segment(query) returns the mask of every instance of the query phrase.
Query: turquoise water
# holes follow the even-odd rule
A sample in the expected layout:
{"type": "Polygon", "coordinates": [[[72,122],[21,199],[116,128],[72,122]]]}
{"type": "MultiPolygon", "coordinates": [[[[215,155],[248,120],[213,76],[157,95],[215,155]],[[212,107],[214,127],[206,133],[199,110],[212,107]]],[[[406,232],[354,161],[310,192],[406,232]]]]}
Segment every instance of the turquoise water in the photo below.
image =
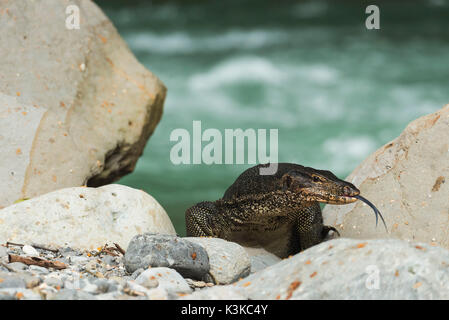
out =
{"type": "Polygon", "coordinates": [[[331,171],[344,178],[369,154],[398,135],[410,121],[422,115],[436,111],[448,102],[449,1],[394,2],[381,1],[381,29],[368,31],[365,27],[365,7],[354,1],[284,1],[278,6],[275,1],[174,1],[148,2],[129,1],[121,3],[107,0],[98,2],[139,60],[162,80],[168,89],[163,116],[134,172],[118,182],[145,190],[162,204],[171,218],[179,234],[184,234],[184,211],[196,202],[219,198],[240,173],[252,165],[173,165],[170,160],[170,151],[174,143],[168,139],[174,128],[187,128],[191,133],[193,120],[201,120],[203,128],[279,129],[279,162],[293,162],[331,171]]]}

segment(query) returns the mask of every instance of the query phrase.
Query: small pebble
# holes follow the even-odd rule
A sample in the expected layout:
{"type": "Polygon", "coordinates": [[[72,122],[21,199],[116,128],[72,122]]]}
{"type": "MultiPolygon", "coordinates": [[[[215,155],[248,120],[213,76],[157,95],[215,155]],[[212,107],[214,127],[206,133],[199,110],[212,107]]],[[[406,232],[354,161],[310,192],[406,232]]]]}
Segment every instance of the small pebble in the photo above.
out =
{"type": "Polygon", "coordinates": [[[29,245],[24,245],[22,248],[23,253],[24,253],[28,256],[33,257],[37,257],[39,256],[39,252],[33,247],[29,245]]]}
{"type": "Polygon", "coordinates": [[[8,252],[6,247],[0,246],[0,258],[5,257],[8,255],[8,252]]]}
{"type": "Polygon", "coordinates": [[[8,267],[16,272],[17,272],[29,269],[27,268],[29,267],[25,264],[21,262],[12,262],[14,263],[10,263],[7,265],[8,267]]]}
{"type": "Polygon", "coordinates": [[[40,274],[48,274],[50,271],[46,268],[35,265],[30,265],[29,268],[30,271],[40,274]]]}

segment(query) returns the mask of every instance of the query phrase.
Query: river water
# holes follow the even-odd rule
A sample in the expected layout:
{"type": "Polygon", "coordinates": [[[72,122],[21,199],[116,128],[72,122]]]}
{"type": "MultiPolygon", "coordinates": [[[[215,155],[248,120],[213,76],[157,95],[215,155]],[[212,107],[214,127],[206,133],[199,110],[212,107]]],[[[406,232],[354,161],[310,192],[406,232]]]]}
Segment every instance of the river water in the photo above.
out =
{"type": "Polygon", "coordinates": [[[168,88],[163,117],[148,143],[135,171],[117,182],[147,191],[161,203],[171,218],[179,234],[184,235],[184,211],[199,201],[219,199],[241,171],[253,165],[208,165],[204,164],[176,165],[170,161],[170,151],[176,142],[170,142],[170,135],[175,128],[184,128],[192,133],[192,121],[200,120],[202,128],[231,129],[278,129],[279,162],[294,162],[320,169],[328,169],[343,179],[368,155],[400,134],[411,120],[439,109],[449,102],[449,14],[449,1],[380,1],[380,30],[367,30],[365,8],[357,1],[251,1],[120,1],[96,1],[109,17],[140,62],[159,77],[168,88]]]}

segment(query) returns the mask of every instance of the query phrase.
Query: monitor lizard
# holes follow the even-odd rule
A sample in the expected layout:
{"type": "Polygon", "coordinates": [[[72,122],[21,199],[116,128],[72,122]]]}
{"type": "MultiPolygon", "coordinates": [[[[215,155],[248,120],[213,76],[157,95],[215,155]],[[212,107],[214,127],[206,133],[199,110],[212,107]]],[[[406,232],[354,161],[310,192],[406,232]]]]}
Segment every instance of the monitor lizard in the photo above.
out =
{"type": "Polygon", "coordinates": [[[333,227],[323,225],[322,211],[319,203],[336,204],[346,204],[361,200],[365,202],[373,208],[376,214],[376,224],[378,214],[383,218],[378,210],[368,201],[360,196],[360,191],[352,184],[338,178],[330,171],[320,170],[291,163],[279,163],[277,172],[272,175],[260,175],[259,169],[269,164],[258,165],[244,171],[226,191],[221,199],[214,201],[205,201],[197,204],[188,209],[185,214],[187,236],[217,237],[251,247],[262,247],[280,257],[284,258],[297,253],[323,241],[330,231],[339,232],[333,227]]]}

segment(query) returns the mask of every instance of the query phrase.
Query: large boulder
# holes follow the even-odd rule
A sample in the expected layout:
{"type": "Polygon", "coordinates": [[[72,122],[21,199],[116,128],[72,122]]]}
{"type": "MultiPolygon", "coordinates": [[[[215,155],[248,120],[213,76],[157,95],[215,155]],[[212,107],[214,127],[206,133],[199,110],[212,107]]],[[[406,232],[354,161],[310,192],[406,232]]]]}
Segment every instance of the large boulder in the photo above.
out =
{"type": "Polygon", "coordinates": [[[109,185],[98,188],[76,187],[59,190],[12,205],[0,210],[0,244],[8,241],[26,244],[34,243],[49,246],[68,246],[81,249],[94,249],[109,243],[117,243],[125,249],[134,235],[139,233],[150,232],[175,235],[175,230],[166,212],[154,198],[143,191],[120,185],[109,185]]]}
{"type": "Polygon", "coordinates": [[[137,61],[110,21],[92,1],[76,0],[38,0],[34,1],[10,1],[1,5],[0,34],[0,55],[2,60],[0,71],[0,207],[8,206],[18,199],[34,197],[61,188],[86,185],[97,186],[111,182],[132,171],[147,141],[161,117],[166,90],[162,82],[137,61]],[[76,5],[79,10],[80,22],[79,29],[66,28],[66,20],[72,21],[66,10],[69,5],[76,5]]]}
{"type": "Polygon", "coordinates": [[[227,299],[231,297],[254,300],[277,299],[285,300],[296,299],[449,299],[449,251],[443,248],[421,243],[410,243],[404,240],[392,239],[379,239],[362,241],[351,239],[335,239],[317,245],[254,274],[232,285],[204,289],[184,297],[186,299],[207,299],[211,296],[215,299],[227,299]]]}
{"type": "Polygon", "coordinates": [[[335,206],[327,205],[323,212],[325,224],[335,226],[340,232],[342,236],[352,238],[384,238],[391,237],[432,243],[449,248],[449,196],[449,184],[447,180],[449,176],[449,104],[437,112],[420,118],[410,123],[399,137],[384,146],[371,155],[347,177],[347,181],[351,182],[361,190],[361,194],[375,204],[382,213],[389,229],[388,234],[381,224],[376,229],[373,211],[367,206],[359,201],[349,205],[335,206]]]}

